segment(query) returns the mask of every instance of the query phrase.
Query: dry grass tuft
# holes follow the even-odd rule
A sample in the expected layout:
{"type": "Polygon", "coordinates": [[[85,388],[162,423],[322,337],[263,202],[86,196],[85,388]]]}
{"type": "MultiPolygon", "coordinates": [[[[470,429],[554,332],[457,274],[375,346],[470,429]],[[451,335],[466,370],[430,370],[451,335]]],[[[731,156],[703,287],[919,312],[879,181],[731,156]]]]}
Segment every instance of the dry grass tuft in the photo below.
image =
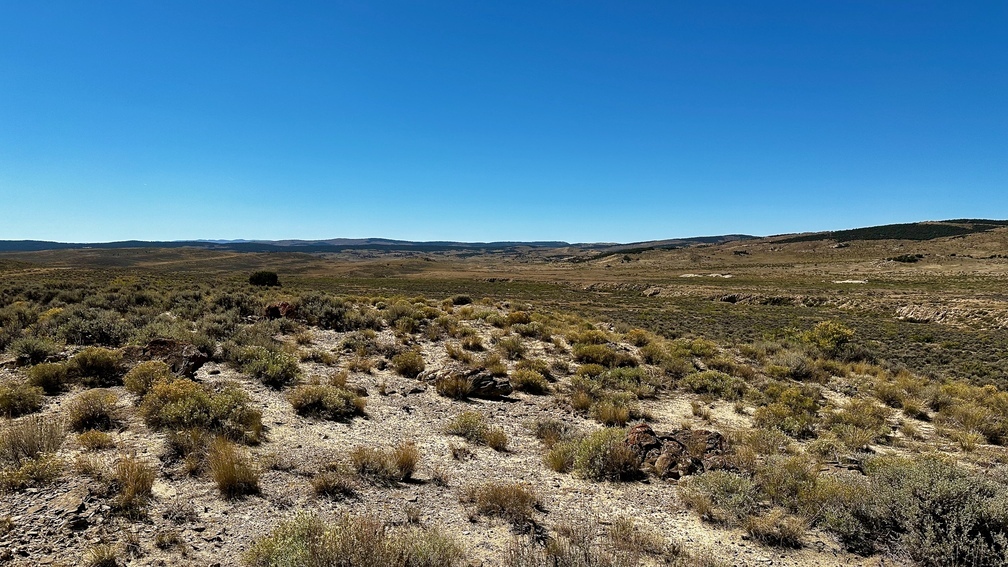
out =
{"type": "Polygon", "coordinates": [[[78,435],[77,440],[81,447],[88,451],[96,451],[108,449],[114,447],[114,442],[111,436],[106,432],[95,430],[88,430],[78,435]]]}
{"type": "Polygon", "coordinates": [[[125,513],[132,515],[138,514],[150,499],[152,488],[156,475],[155,471],[150,465],[133,456],[120,459],[116,464],[113,470],[114,479],[118,487],[118,494],[114,502],[116,508],[125,513]]]}
{"type": "Polygon", "coordinates": [[[88,430],[108,430],[117,426],[119,421],[119,413],[117,407],[118,397],[113,391],[105,389],[92,389],[79,394],[67,407],[67,420],[71,429],[82,432],[88,430]]]}
{"type": "Polygon", "coordinates": [[[372,447],[360,446],[355,448],[350,455],[352,465],[361,477],[373,483],[391,485],[411,479],[421,458],[419,451],[413,442],[404,442],[390,450],[372,447]]]}
{"type": "Polygon", "coordinates": [[[499,517],[514,523],[527,523],[532,517],[535,507],[539,505],[539,498],[530,486],[516,483],[505,483],[487,482],[487,483],[470,486],[465,491],[462,498],[463,502],[474,504],[477,513],[488,516],[499,517]]]}
{"type": "Polygon", "coordinates": [[[249,494],[255,494],[259,492],[259,474],[246,455],[239,452],[235,445],[222,438],[218,438],[210,445],[207,457],[210,473],[222,495],[227,498],[237,498],[249,494]]]}

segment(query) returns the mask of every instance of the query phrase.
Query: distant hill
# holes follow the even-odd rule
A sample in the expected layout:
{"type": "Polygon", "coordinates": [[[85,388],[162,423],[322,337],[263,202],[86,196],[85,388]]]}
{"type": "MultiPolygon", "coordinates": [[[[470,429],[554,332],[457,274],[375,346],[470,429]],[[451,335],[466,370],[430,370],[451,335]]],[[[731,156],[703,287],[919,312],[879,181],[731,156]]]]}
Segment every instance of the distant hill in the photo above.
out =
{"type": "Polygon", "coordinates": [[[25,252],[74,249],[172,248],[190,247],[211,250],[226,250],[244,252],[280,252],[333,253],[349,251],[402,252],[469,252],[473,253],[512,252],[539,250],[573,249],[587,251],[624,252],[637,252],[645,250],[676,248],[696,244],[714,244],[755,237],[743,235],[728,235],[664,240],[626,244],[608,243],[588,243],[572,244],[560,241],[508,241],[483,243],[475,242],[431,241],[418,242],[376,238],[354,239],[258,241],[242,240],[143,241],[123,241],[100,243],[66,243],[31,240],[14,240],[0,241],[0,252],[25,252]]]}
{"type": "MultiPolygon", "coordinates": [[[[510,241],[488,242],[426,241],[409,241],[379,238],[307,240],[220,240],[142,241],[136,240],[96,243],[69,243],[33,240],[0,240],[0,252],[26,252],[75,249],[182,248],[188,247],[205,249],[244,252],[278,252],[333,253],[355,251],[436,253],[441,252],[486,253],[541,251],[592,252],[596,257],[616,253],[637,253],[652,250],[673,249],[699,245],[721,244],[760,238],[752,235],[732,234],[624,243],[569,243],[561,241],[510,241]]],[[[886,225],[845,230],[774,236],[777,242],[788,243],[827,240],[843,241],[897,239],[918,241],[977,233],[1008,226],[1008,220],[958,219],[886,225]]]]}
{"type": "Polygon", "coordinates": [[[920,241],[985,232],[996,228],[1008,226],[1008,220],[966,219],[936,221],[883,225],[845,230],[808,233],[790,236],[777,241],[783,243],[791,243],[824,240],[848,241],[865,240],[909,240],[920,241]]]}
{"type": "Polygon", "coordinates": [[[401,251],[428,252],[463,251],[490,252],[540,248],[556,248],[570,246],[565,242],[502,242],[480,243],[446,242],[416,242],[381,239],[335,239],[330,241],[300,241],[296,240],[278,241],[209,241],[205,240],[183,241],[123,241],[100,243],[66,243],[30,240],[14,240],[0,241],[0,252],[25,252],[51,250],[80,249],[161,248],[174,248],[191,247],[212,250],[227,250],[243,252],[279,252],[330,253],[350,250],[401,251]]]}

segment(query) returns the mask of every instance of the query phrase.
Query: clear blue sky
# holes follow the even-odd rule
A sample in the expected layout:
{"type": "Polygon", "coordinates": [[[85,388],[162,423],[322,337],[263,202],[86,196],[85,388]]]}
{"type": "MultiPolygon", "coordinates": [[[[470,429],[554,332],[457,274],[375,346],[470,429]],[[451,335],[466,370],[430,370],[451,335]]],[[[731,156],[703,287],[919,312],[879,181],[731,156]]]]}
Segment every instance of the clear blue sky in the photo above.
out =
{"type": "Polygon", "coordinates": [[[0,19],[0,239],[99,241],[126,239],[392,237],[402,239],[624,241],[723,233],[766,234],[957,217],[1008,218],[1008,2],[859,1],[453,2],[194,2],[155,0],[52,2],[4,1],[0,19]]]}

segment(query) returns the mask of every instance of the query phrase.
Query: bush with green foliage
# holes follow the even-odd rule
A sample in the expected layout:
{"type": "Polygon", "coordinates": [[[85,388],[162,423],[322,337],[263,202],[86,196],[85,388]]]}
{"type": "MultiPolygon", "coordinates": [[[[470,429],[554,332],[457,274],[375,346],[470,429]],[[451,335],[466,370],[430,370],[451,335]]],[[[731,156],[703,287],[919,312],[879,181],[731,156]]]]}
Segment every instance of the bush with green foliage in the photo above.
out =
{"type": "Polygon", "coordinates": [[[684,377],[679,384],[684,388],[698,394],[708,394],[726,400],[732,401],[741,399],[747,391],[747,386],[744,380],[733,377],[723,372],[712,370],[695,372],[684,377]]]}
{"type": "Polygon", "coordinates": [[[332,522],[315,515],[302,514],[279,525],[267,536],[255,542],[242,559],[245,567],[336,567],[345,565],[362,566],[460,567],[466,563],[463,547],[450,536],[434,528],[390,527],[374,516],[343,516],[332,522]]]}
{"type": "Polygon", "coordinates": [[[396,372],[403,376],[410,378],[416,378],[425,368],[425,362],[422,354],[417,348],[399,353],[393,356],[391,360],[392,365],[396,372]]]}
{"type": "Polygon", "coordinates": [[[120,352],[98,347],[88,347],[75,355],[68,363],[70,372],[82,382],[86,387],[106,387],[120,385],[123,370],[121,365],[122,357],[120,352]]]}
{"type": "Polygon", "coordinates": [[[690,477],[680,485],[680,497],[684,503],[699,514],[703,519],[717,523],[724,523],[730,525],[738,525],[757,510],[761,497],[758,487],[750,478],[736,473],[724,471],[709,471],[696,476],[690,477]]]}
{"type": "Polygon", "coordinates": [[[29,365],[35,365],[58,353],[61,349],[60,345],[50,339],[43,337],[25,336],[14,340],[8,345],[8,352],[15,356],[17,363],[22,366],[29,365]]]}
{"type": "Polygon", "coordinates": [[[106,309],[98,309],[80,306],[74,306],[63,311],[54,318],[53,324],[57,325],[57,335],[68,344],[81,345],[97,345],[109,347],[118,347],[124,344],[134,331],[134,327],[117,312],[106,309]]]}
{"type": "Polygon", "coordinates": [[[43,389],[47,395],[55,395],[64,391],[71,380],[70,372],[68,366],[63,363],[43,363],[32,367],[28,372],[28,383],[43,389]]]}
{"type": "Polygon", "coordinates": [[[155,383],[166,381],[170,381],[173,377],[170,367],[165,362],[152,360],[139,363],[126,373],[123,379],[123,383],[126,390],[142,399],[155,383]]]}
{"type": "Polygon", "coordinates": [[[24,381],[9,381],[0,383],[0,416],[12,418],[39,411],[42,406],[44,398],[44,389],[24,381]]]}
{"type": "Polygon", "coordinates": [[[637,366],[638,362],[636,358],[626,352],[618,351],[612,347],[604,344],[575,344],[573,350],[574,357],[577,362],[589,364],[597,364],[608,367],[633,366],[637,366]]]}
{"type": "Polygon", "coordinates": [[[300,366],[296,357],[282,351],[256,346],[247,348],[241,353],[242,371],[272,388],[280,388],[294,382],[301,374],[300,366]]]}
{"type": "Polygon", "coordinates": [[[516,390],[532,394],[544,394],[550,392],[549,384],[545,377],[540,373],[534,370],[526,369],[517,369],[510,377],[510,382],[516,390]]]}
{"type": "Polygon", "coordinates": [[[842,323],[835,321],[823,321],[818,323],[810,330],[804,333],[801,337],[803,341],[819,350],[824,356],[835,357],[841,354],[843,350],[854,337],[854,331],[842,323]]]}
{"type": "Polygon", "coordinates": [[[347,420],[355,416],[364,415],[366,400],[354,392],[344,387],[326,384],[308,384],[295,387],[287,396],[296,412],[300,415],[339,421],[347,420]]]}
{"type": "Polygon", "coordinates": [[[247,396],[241,388],[235,385],[223,385],[216,389],[185,379],[176,379],[171,381],[154,383],[140,405],[140,413],[151,427],[176,431],[196,428],[220,434],[237,441],[258,443],[262,428],[260,411],[249,408],[247,396]]]}
{"type": "Polygon", "coordinates": [[[251,273],[248,280],[251,285],[263,287],[271,287],[280,286],[278,275],[276,272],[265,270],[260,270],[251,273]]]}
{"type": "Polygon", "coordinates": [[[623,443],[627,432],[621,428],[604,428],[595,431],[579,441],[574,449],[573,468],[580,475],[591,480],[601,481],[606,480],[616,481],[621,480],[631,480],[640,477],[640,461],[636,454],[623,443]]]}

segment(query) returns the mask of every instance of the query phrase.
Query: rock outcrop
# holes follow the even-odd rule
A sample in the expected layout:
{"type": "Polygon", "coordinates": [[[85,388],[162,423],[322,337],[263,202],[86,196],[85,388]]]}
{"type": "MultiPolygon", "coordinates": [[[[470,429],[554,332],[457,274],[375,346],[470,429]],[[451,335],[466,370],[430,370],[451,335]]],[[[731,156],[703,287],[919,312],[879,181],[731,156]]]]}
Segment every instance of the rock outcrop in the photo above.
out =
{"type": "Polygon", "coordinates": [[[725,456],[727,446],[724,438],[720,433],[704,430],[678,430],[668,435],[658,436],[648,424],[641,424],[631,429],[624,442],[641,460],[641,469],[662,478],[677,479],[704,471],[728,468],[725,456]]]}
{"type": "Polygon", "coordinates": [[[162,360],[171,368],[172,372],[183,376],[192,377],[199,368],[209,361],[209,357],[201,351],[194,345],[167,338],[154,338],[143,349],[143,357],[147,359],[162,360]]]}
{"type": "Polygon", "coordinates": [[[450,380],[465,379],[468,383],[471,397],[490,399],[498,399],[513,393],[513,388],[507,376],[495,376],[483,368],[473,368],[460,364],[449,364],[441,368],[423,373],[417,378],[423,381],[430,382],[436,385],[443,380],[450,380]]]}

